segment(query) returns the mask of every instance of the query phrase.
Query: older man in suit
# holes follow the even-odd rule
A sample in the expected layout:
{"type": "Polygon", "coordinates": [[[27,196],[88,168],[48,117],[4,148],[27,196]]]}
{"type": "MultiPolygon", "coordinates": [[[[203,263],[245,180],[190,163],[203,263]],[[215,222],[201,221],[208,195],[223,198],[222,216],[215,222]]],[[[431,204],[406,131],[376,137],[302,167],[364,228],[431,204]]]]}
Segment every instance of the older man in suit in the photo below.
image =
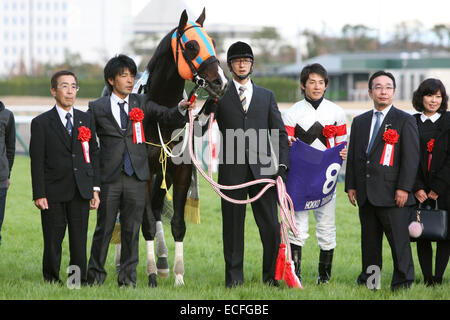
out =
{"type": "Polygon", "coordinates": [[[414,280],[414,269],[408,232],[409,214],[409,206],[416,204],[412,193],[419,161],[419,142],[417,126],[414,117],[394,107],[392,103],[395,93],[395,79],[391,73],[383,71],[378,71],[369,78],[369,95],[374,103],[374,109],[356,117],[352,123],[346,171],[345,187],[350,202],[354,205],[357,200],[361,225],[362,271],[357,280],[358,284],[365,284],[373,271],[372,266],[382,269],[382,240],[384,231],[390,244],[394,265],[394,272],[391,283],[391,289],[408,288],[414,280]]]}
{"type": "Polygon", "coordinates": [[[51,82],[51,92],[56,101],[55,107],[33,119],[31,125],[31,132],[30,149],[33,198],[35,204],[41,211],[41,216],[44,241],[43,268],[43,274],[45,282],[55,282],[60,283],[59,273],[61,260],[62,243],[67,225],[69,231],[70,265],[79,267],[81,284],[86,283],[86,248],[89,213],[89,209],[97,209],[99,204],[98,188],[100,184],[97,159],[98,147],[95,138],[95,128],[90,115],[73,108],[78,90],[78,81],[75,75],[69,71],[60,71],[53,75],[51,82]]]}
{"type": "Polygon", "coordinates": [[[158,121],[165,125],[183,125],[186,121],[184,108],[195,106],[185,102],[180,102],[178,108],[169,109],[146,99],[144,95],[131,94],[134,84],[137,67],[132,59],[124,55],[120,55],[110,59],[104,70],[105,81],[109,88],[110,95],[89,103],[89,111],[94,119],[97,133],[100,143],[100,164],[101,186],[100,198],[101,202],[98,212],[96,229],[93,238],[91,253],[88,268],[88,283],[102,285],[107,274],[104,268],[107,256],[109,244],[116,220],[117,213],[120,209],[121,237],[121,258],[118,279],[119,286],[136,286],[137,275],[136,270],[138,262],[138,236],[143,217],[145,202],[146,183],[150,177],[147,154],[147,147],[145,143],[138,143],[133,141],[133,123],[128,114],[133,111],[141,112],[143,116],[143,129],[148,121],[158,121]]]}
{"type": "MultiPolygon", "coordinates": [[[[222,134],[222,162],[219,166],[219,183],[225,185],[234,185],[262,178],[270,178],[280,175],[285,180],[289,162],[289,149],[287,133],[273,93],[267,89],[254,85],[250,78],[254,57],[251,47],[243,42],[235,42],[229,49],[227,53],[227,60],[233,79],[224,95],[217,104],[210,101],[205,105],[205,115],[215,110],[217,123],[222,134]],[[271,154],[270,140],[272,140],[275,155],[271,154]],[[277,156],[278,164],[274,162],[272,156],[277,156]]],[[[244,281],[243,267],[244,251],[244,230],[246,206],[232,203],[222,198],[223,238],[225,265],[225,283],[227,288],[242,285],[244,281]]],[[[279,285],[275,278],[275,266],[280,240],[280,227],[277,214],[277,197],[275,188],[270,188],[260,199],[252,203],[252,210],[259,229],[263,247],[263,282],[272,285],[279,285]]],[[[245,200],[247,196],[254,197],[262,189],[263,185],[256,185],[251,187],[230,191],[223,191],[231,198],[245,200]]]]}

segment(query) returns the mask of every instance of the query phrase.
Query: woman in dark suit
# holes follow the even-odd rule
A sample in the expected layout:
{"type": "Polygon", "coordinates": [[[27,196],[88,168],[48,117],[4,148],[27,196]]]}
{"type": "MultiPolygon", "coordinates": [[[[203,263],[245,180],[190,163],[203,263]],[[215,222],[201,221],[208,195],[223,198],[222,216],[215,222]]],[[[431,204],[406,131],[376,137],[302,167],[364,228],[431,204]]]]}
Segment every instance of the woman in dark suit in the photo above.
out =
{"type": "MultiPolygon", "coordinates": [[[[450,210],[450,114],[447,110],[448,106],[448,98],[445,87],[440,80],[431,78],[423,81],[413,95],[413,107],[421,113],[415,114],[418,126],[420,141],[420,163],[414,189],[416,200],[421,203],[428,204],[434,207],[436,199],[440,209],[450,210]]],[[[437,246],[434,277],[432,271],[432,263],[433,251],[430,240],[417,240],[417,252],[424,279],[425,285],[441,284],[443,275],[449,260],[450,250],[450,236],[447,240],[437,241],[437,246]]]]}

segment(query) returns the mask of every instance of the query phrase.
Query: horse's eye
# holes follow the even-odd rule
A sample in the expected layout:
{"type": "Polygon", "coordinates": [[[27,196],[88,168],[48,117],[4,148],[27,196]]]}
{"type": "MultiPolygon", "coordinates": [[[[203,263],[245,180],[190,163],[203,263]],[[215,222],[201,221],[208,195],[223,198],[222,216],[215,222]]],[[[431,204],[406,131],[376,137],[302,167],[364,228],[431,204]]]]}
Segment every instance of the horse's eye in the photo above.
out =
{"type": "Polygon", "coordinates": [[[200,47],[197,41],[195,40],[190,40],[192,41],[188,41],[185,46],[186,50],[186,55],[188,59],[192,60],[196,58],[199,53],[200,49],[200,47]]]}

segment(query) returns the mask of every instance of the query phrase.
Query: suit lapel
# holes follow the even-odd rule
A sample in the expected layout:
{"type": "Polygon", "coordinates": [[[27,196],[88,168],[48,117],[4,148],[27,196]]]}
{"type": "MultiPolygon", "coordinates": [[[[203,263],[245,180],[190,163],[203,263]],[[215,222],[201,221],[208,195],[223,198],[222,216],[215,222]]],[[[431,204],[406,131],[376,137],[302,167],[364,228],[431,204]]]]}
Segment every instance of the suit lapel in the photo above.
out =
{"type": "Polygon", "coordinates": [[[124,133],[114,117],[113,112],[112,114],[112,109],[110,96],[109,95],[105,101],[104,106],[104,110],[106,114],[110,120],[112,124],[121,135],[124,135],[124,133]]]}
{"type": "Polygon", "coordinates": [[[253,91],[253,92],[250,103],[247,109],[247,113],[254,109],[254,106],[257,105],[259,105],[255,102],[256,98],[257,100],[258,94],[255,94],[257,90],[256,86],[255,86],[252,81],[253,91]]]}
{"type": "Polygon", "coordinates": [[[362,130],[361,135],[362,139],[364,139],[363,144],[364,148],[364,152],[365,154],[368,147],[370,131],[373,112],[367,112],[364,116],[361,122],[362,122],[361,127],[362,125],[361,132],[362,130]]]}
{"type": "Polygon", "coordinates": [[[71,150],[71,142],[70,137],[66,129],[63,125],[60,118],[55,106],[50,113],[51,122],[51,126],[64,145],[65,145],[68,150],[71,150]]]}

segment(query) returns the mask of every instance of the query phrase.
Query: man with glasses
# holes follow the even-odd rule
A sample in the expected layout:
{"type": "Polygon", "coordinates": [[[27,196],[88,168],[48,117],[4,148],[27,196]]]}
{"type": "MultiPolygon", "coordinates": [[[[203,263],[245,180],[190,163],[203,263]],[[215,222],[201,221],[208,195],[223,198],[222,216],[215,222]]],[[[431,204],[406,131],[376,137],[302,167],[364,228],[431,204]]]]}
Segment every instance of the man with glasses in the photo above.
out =
{"type": "Polygon", "coordinates": [[[379,289],[379,272],[382,267],[382,253],[383,233],[385,233],[391,248],[394,266],[394,271],[391,283],[391,290],[409,288],[414,279],[414,270],[408,230],[409,218],[409,207],[415,204],[414,196],[412,192],[419,161],[419,141],[417,125],[414,117],[394,107],[392,103],[395,93],[396,85],[394,76],[390,72],[378,71],[369,78],[369,95],[374,104],[374,109],[354,118],[351,129],[346,171],[345,187],[350,203],[355,206],[357,201],[361,226],[362,271],[357,280],[358,284],[367,286],[372,289],[379,289]]]}
{"type": "MultiPolygon", "coordinates": [[[[229,47],[227,54],[228,67],[233,76],[233,81],[222,98],[216,103],[210,99],[205,105],[205,114],[215,113],[217,122],[222,135],[222,161],[219,165],[219,183],[225,185],[235,185],[263,178],[275,178],[279,175],[285,180],[289,162],[289,154],[288,137],[274,95],[271,91],[255,85],[250,79],[253,67],[254,57],[251,47],[243,42],[237,42],[229,47]],[[278,157],[278,165],[273,161],[272,156],[278,157]],[[275,151],[271,155],[270,140],[275,151]]],[[[222,198],[223,238],[225,265],[225,282],[227,288],[242,285],[244,281],[243,267],[244,251],[244,230],[246,205],[232,203],[222,198]]],[[[275,278],[275,266],[280,240],[280,227],[277,214],[277,197],[275,188],[269,188],[261,198],[251,204],[255,220],[259,229],[263,247],[263,282],[269,285],[279,286],[275,278]]],[[[223,191],[226,195],[234,199],[241,200],[256,196],[264,188],[261,184],[230,191],[223,191]]]]}
{"type": "Polygon", "coordinates": [[[85,284],[87,263],[86,250],[89,210],[97,209],[99,205],[98,188],[100,184],[98,165],[98,147],[95,138],[95,129],[92,116],[73,108],[79,87],[77,78],[71,71],[61,71],[54,74],[51,80],[51,92],[55,99],[56,103],[52,109],[34,118],[31,123],[31,132],[30,149],[33,198],[36,207],[41,210],[41,218],[44,242],[43,265],[43,276],[45,282],[62,284],[59,277],[63,237],[68,226],[70,255],[70,264],[74,279],[76,284],[85,284]]]}

